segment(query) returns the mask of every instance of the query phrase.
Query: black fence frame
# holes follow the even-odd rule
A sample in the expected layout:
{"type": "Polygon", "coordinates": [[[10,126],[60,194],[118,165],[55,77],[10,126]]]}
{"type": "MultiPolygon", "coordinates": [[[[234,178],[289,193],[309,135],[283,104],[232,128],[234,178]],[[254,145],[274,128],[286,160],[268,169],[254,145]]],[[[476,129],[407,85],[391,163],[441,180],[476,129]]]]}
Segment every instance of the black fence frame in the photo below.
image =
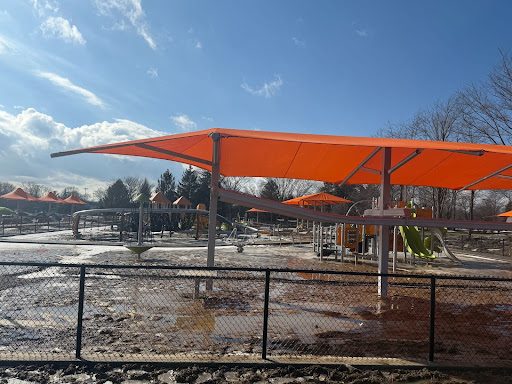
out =
{"type": "MultiPolygon", "coordinates": [[[[269,294],[271,278],[271,273],[295,273],[340,275],[374,277],[393,277],[430,280],[429,348],[428,361],[434,363],[435,353],[435,346],[436,284],[438,280],[480,281],[491,282],[512,282],[512,278],[475,277],[461,276],[451,276],[389,273],[385,274],[358,272],[303,269],[269,268],[265,269],[259,268],[213,267],[173,266],[158,266],[154,265],[142,266],[122,265],[51,263],[27,262],[0,262],[0,266],[39,267],[53,267],[76,268],[80,270],[78,300],[75,357],[81,359],[84,304],[86,272],[87,268],[104,269],[125,269],[148,270],[177,270],[254,272],[265,273],[263,326],[261,331],[262,339],[262,346],[261,359],[267,360],[267,341],[269,310],[269,294]]],[[[215,280],[219,277],[207,277],[200,275],[201,280],[215,280]]],[[[189,278],[195,278],[192,274],[189,278]]]]}

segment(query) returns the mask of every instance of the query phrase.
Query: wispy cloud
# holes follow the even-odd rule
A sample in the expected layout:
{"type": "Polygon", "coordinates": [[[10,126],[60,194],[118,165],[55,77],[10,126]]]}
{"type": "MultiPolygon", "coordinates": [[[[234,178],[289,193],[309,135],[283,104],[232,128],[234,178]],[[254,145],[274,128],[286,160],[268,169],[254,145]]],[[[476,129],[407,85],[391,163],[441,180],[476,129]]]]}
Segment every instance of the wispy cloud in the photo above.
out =
{"type": "Polygon", "coordinates": [[[106,105],[100,98],[90,91],[84,88],[78,86],[72,83],[69,79],[65,78],[53,73],[38,71],[33,72],[39,77],[49,80],[51,83],[65,91],[69,91],[78,95],[85,99],[88,103],[99,107],[105,109],[106,105]]]}
{"type": "Polygon", "coordinates": [[[186,115],[184,114],[177,114],[179,115],[172,116],[171,119],[177,127],[184,131],[189,131],[193,130],[197,128],[197,124],[186,115]]]}
{"type": "Polygon", "coordinates": [[[57,1],[53,0],[32,0],[33,6],[33,10],[36,15],[40,17],[44,17],[48,12],[53,13],[57,13],[59,10],[59,6],[57,1]]]}
{"type": "Polygon", "coordinates": [[[16,53],[17,50],[16,49],[14,45],[8,40],[4,37],[0,35],[0,55],[3,54],[12,53],[10,54],[16,53]]]}
{"type": "Polygon", "coordinates": [[[57,38],[69,43],[84,45],[86,41],[78,29],[75,25],[71,25],[69,21],[61,17],[48,17],[40,26],[40,28],[46,38],[57,38]]]}
{"type": "Polygon", "coordinates": [[[367,37],[369,36],[369,32],[367,30],[363,29],[356,29],[356,31],[355,31],[358,36],[363,37],[367,37]]]}
{"type": "Polygon", "coordinates": [[[146,73],[147,73],[147,74],[150,78],[154,78],[158,77],[158,70],[155,68],[152,67],[148,69],[146,73]]]}
{"type": "Polygon", "coordinates": [[[202,48],[202,43],[199,41],[197,41],[195,47],[195,48],[200,49],[202,48]]]}
{"type": "Polygon", "coordinates": [[[295,37],[292,37],[292,40],[296,46],[304,46],[305,44],[305,42],[304,41],[299,39],[295,37]]]}
{"type": "Polygon", "coordinates": [[[0,104],[0,108],[4,108],[6,107],[2,104],[0,104]]]}
{"type": "MultiPolygon", "coordinates": [[[[136,30],[139,35],[144,38],[148,45],[154,50],[157,48],[156,44],[148,31],[148,27],[146,21],[145,11],[142,9],[141,0],[95,0],[96,6],[102,15],[108,15],[115,11],[119,12],[123,17],[127,19],[136,30]]],[[[125,25],[123,21],[117,21],[115,25],[122,25],[124,30],[125,25]]]]}
{"type": "Polygon", "coordinates": [[[283,80],[279,75],[275,75],[274,80],[269,82],[264,83],[262,87],[258,89],[254,89],[250,87],[247,83],[242,83],[241,87],[248,92],[253,95],[262,96],[266,98],[269,98],[275,95],[279,91],[283,84],[283,80]]]}
{"type": "Polygon", "coordinates": [[[13,109],[19,110],[23,110],[24,108],[23,106],[19,105],[15,105],[14,104],[13,109]]]}

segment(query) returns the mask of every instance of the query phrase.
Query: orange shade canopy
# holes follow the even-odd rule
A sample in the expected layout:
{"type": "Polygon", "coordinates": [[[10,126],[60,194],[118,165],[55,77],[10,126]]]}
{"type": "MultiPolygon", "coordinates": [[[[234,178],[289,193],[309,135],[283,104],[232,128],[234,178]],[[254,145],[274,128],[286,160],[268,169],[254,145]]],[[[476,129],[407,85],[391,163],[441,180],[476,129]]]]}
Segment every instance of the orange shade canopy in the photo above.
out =
{"type": "Polygon", "coordinates": [[[455,189],[512,189],[512,147],[495,145],[378,138],[335,136],[213,128],[212,129],[74,150],[52,154],[52,157],[83,153],[99,153],[149,157],[176,161],[211,170],[213,133],[220,135],[220,173],[225,176],[271,177],[304,179],[335,183],[358,184],[381,184],[382,148],[391,148],[390,183],[397,185],[428,186],[455,189]]]}
{"type": "Polygon", "coordinates": [[[248,212],[264,213],[269,212],[267,211],[255,208],[252,208],[247,211],[248,212]]]}
{"type": "Polygon", "coordinates": [[[283,201],[284,204],[293,205],[318,206],[323,205],[332,205],[346,203],[351,201],[346,199],[323,192],[317,193],[299,197],[285,201],[283,201]]]}
{"type": "Polygon", "coordinates": [[[87,204],[87,203],[81,200],[77,197],[73,195],[72,195],[62,201],[65,203],[72,204],[84,205],[87,204]]]}
{"type": "Polygon", "coordinates": [[[21,188],[17,188],[17,189],[9,193],[0,196],[0,198],[2,198],[10,200],[16,200],[20,201],[24,200],[33,201],[38,201],[38,199],[26,192],[22,189],[21,188]]]}
{"type": "Polygon", "coordinates": [[[509,211],[498,215],[495,216],[497,217],[512,217],[512,211],[509,211]]]}
{"type": "Polygon", "coordinates": [[[65,203],[65,201],[64,200],[60,198],[52,192],[50,192],[45,195],[37,199],[42,202],[55,203],[65,203]]]}

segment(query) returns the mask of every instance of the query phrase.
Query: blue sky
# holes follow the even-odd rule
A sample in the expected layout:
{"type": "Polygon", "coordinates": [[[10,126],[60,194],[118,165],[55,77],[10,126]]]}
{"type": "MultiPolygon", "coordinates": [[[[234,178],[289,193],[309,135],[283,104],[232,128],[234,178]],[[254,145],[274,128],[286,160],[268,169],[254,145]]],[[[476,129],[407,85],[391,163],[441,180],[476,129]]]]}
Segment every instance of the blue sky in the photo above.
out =
{"type": "Polygon", "coordinates": [[[179,164],[155,160],[86,155],[50,159],[50,153],[80,147],[215,127],[359,136],[372,136],[387,123],[407,120],[420,108],[448,97],[466,84],[483,80],[499,60],[499,48],[510,53],[512,42],[512,3],[505,1],[311,1],[292,0],[269,1],[218,0],[214,1],[72,0],[5,0],[0,3],[0,159],[2,163],[0,181],[43,183],[56,190],[72,186],[92,190],[118,177],[130,176],[147,177],[154,182],[167,167],[179,178],[184,168],[179,164]]]}

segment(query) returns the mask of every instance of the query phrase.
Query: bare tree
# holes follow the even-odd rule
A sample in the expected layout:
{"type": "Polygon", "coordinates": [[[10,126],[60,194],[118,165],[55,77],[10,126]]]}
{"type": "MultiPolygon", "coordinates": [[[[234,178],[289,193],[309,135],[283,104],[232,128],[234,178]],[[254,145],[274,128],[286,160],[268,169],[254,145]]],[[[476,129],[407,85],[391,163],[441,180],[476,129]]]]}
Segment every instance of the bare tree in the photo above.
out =
{"type": "Polygon", "coordinates": [[[40,184],[37,184],[33,182],[25,182],[21,184],[23,190],[24,190],[31,195],[35,197],[41,197],[51,191],[52,190],[48,187],[40,184]]]}
{"type": "Polygon", "coordinates": [[[512,57],[504,52],[500,51],[501,59],[489,76],[487,80],[479,83],[469,85],[458,93],[458,101],[463,112],[462,117],[466,128],[464,134],[474,136],[476,140],[495,144],[506,145],[512,143],[512,57]]]}

